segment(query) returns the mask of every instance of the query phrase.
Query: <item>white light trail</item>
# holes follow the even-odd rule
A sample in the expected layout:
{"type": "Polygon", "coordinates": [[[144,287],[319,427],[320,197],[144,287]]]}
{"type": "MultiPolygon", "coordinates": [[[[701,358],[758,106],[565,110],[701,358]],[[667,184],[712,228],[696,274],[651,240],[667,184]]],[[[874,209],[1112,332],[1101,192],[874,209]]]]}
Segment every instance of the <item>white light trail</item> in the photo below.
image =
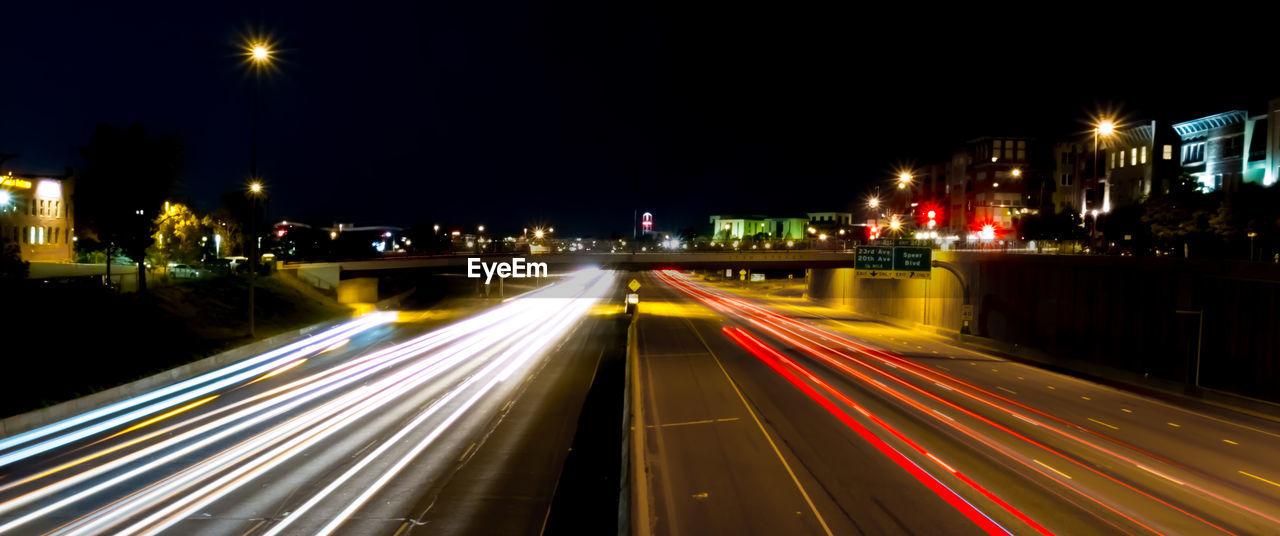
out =
{"type": "MultiPolygon", "coordinates": [[[[423,386],[439,379],[456,377],[456,385],[443,385],[431,404],[340,477],[330,483],[269,533],[278,534],[329,494],[411,434],[428,432],[405,456],[400,457],[356,503],[349,504],[339,520],[355,510],[502,381],[541,354],[591,310],[598,296],[606,295],[614,280],[611,274],[586,269],[556,284],[507,302],[481,314],[384,349],[362,355],[221,408],[212,408],[123,445],[159,438],[154,444],[93,465],[0,504],[0,516],[39,502],[53,500],[0,524],[0,533],[10,532],[59,510],[134,481],[151,481],[133,492],[119,491],[122,497],[54,530],[56,534],[157,533],[265,474],[345,428],[370,420],[379,410],[404,397],[422,393],[423,386]],[[465,397],[465,402],[427,432],[421,428],[451,401],[465,397]],[[204,457],[190,466],[172,467],[193,455],[204,457]],[[53,495],[80,484],[90,485],[64,497],[53,495]],[[229,440],[238,442],[225,448],[218,443],[229,440]],[[152,479],[156,471],[168,471],[167,475],[152,479]],[[255,435],[237,440],[248,431],[255,435]]],[[[136,420],[199,395],[224,389],[289,365],[306,354],[341,346],[348,337],[387,320],[378,319],[344,330],[330,330],[301,344],[271,351],[232,371],[216,371],[185,387],[198,387],[165,400],[153,393],[53,431],[27,438],[31,440],[156,400],[155,404],[61,435],[8,455],[27,457],[136,420]]],[[[87,454],[50,471],[0,486],[0,493],[75,467],[123,447],[118,446],[87,454]]]]}

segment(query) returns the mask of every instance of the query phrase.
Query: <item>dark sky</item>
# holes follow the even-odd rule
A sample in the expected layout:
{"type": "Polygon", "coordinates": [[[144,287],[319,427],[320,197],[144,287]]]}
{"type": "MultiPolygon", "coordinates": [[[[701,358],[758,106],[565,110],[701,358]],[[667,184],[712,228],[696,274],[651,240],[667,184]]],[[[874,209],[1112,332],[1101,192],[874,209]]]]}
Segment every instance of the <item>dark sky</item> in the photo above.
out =
{"type": "Polygon", "coordinates": [[[180,196],[213,209],[220,194],[241,187],[249,172],[250,88],[238,47],[241,37],[257,30],[271,33],[279,44],[279,68],[264,84],[259,167],[270,188],[269,216],[325,223],[487,225],[504,230],[544,222],[566,234],[630,232],[632,208],[653,211],[661,228],[707,224],[706,215],[719,212],[785,213],[847,208],[901,163],[943,161],[955,143],[986,134],[1059,136],[1086,129],[1082,120],[1099,107],[1119,107],[1127,117],[1182,120],[1239,107],[1258,108],[1267,98],[1280,97],[1274,44],[1266,45],[1262,32],[1208,28],[1191,42],[1187,32],[1218,16],[1205,6],[1184,20],[1155,20],[1154,12],[1107,7],[1106,22],[1071,16],[1068,4],[1056,4],[1052,13],[1032,13],[1030,3],[946,12],[922,3],[901,3],[900,12],[873,12],[866,3],[836,11],[689,2],[658,4],[591,0],[571,3],[513,2],[249,2],[84,3],[79,8],[35,2],[7,5],[0,49],[5,80],[0,86],[0,151],[22,154],[6,169],[37,172],[84,168],[75,148],[87,142],[95,123],[142,123],[154,132],[178,134],[186,146],[180,196]]]}

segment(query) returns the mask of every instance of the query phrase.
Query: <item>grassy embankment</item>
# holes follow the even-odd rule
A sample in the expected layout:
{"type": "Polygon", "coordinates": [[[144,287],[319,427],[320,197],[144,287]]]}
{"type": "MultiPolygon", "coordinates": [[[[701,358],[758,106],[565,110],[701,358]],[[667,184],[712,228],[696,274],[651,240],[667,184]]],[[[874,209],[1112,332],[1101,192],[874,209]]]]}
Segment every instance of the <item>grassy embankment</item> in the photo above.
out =
{"type": "MultiPolygon", "coordinates": [[[[0,289],[0,365],[4,379],[0,394],[0,416],[14,415],[116,386],[250,342],[247,333],[247,281],[241,278],[215,278],[152,288],[148,294],[118,294],[78,283],[31,284],[0,289]]],[[[256,336],[263,338],[351,313],[350,309],[299,282],[286,277],[272,276],[258,279],[256,336]]]]}

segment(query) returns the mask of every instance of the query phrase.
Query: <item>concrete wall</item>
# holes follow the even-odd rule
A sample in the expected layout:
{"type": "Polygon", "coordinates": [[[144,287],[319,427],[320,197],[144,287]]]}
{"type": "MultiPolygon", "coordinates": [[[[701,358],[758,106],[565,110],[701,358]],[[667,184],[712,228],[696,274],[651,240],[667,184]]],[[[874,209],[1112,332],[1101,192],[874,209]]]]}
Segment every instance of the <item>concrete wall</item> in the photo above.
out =
{"type": "Polygon", "coordinates": [[[337,287],[337,301],[344,304],[367,303],[374,303],[379,301],[378,292],[378,279],[373,277],[360,277],[362,278],[345,279],[340,281],[337,287]]]}
{"type": "MultiPolygon", "coordinates": [[[[1201,346],[1200,385],[1262,399],[1280,402],[1280,266],[1267,263],[1124,257],[1093,257],[935,252],[935,259],[953,263],[969,278],[974,308],[973,334],[1035,351],[1050,357],[1078,360],[1188,383],[1193,381],[1197,344],[1201,346]],[[1200,313],[1204,319],[1203,338],[1200,334],[1200,313]]],[[[854,279],[852,269],[813,270],[807,291],[812,299],[899,324],[955,334],[960,326],[960,289],[952,275],[935,267],[931,281],[854,279]]]]}

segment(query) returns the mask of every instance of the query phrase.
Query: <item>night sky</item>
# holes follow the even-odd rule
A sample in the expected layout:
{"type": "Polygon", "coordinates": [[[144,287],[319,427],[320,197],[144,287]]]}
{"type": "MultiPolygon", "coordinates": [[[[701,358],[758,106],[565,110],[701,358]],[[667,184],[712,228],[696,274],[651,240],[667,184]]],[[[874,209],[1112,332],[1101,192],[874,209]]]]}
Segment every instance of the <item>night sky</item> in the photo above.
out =
{"type": "Polygon", "coordinates": [[[181,1],[144,5],[86,2],[77,8],[33,2],[7,4],[0,50],[5,76],[0,92],[0,152],[21,153],[5,170],[40,173],[84,168],[75,148],[87,142],[96,123],[142,123],[155,133],[177,133],[186,145],[180,197],[212,210],[220,194],[242,187],[249,173],[250,89],[238,43],[254,31],[270,33],[278,44],[279,69],[264,84],[259,168],[270,189],[269,217],[322,223],[488,225],[503,232],[538,223],[554,225],[565,235],[631,231],[632,208],[654,212],[660,228],[705,227],[708,214],[723,212],[787,213],[847,209],[899,165],[949,160],[950,147],[971,137],[993,134],[1059,137],[1083,130],[1090,111],[1116,106],[1128,117],[1183,120],[1240,107],[1254,109],[1280,94],[1273,43],[1267,54],[1262,30],[1218,28],[1189,41],[1189,31],[1216,16],[1201,7],[1185,20],[1155,21],[1153,13],[1106,8],[1106,22],[1069,15],[1069,4],[1054,4],[1053,13],[1030,13],[1030,4],[945,13],[922,3],[904,3],[900,12],[796,10],[682,2],[668,4],[598,1],[558,3],[462,1],[409,3],[351,2],[345,4],[212,2],[198,8],[181,1]]]}

